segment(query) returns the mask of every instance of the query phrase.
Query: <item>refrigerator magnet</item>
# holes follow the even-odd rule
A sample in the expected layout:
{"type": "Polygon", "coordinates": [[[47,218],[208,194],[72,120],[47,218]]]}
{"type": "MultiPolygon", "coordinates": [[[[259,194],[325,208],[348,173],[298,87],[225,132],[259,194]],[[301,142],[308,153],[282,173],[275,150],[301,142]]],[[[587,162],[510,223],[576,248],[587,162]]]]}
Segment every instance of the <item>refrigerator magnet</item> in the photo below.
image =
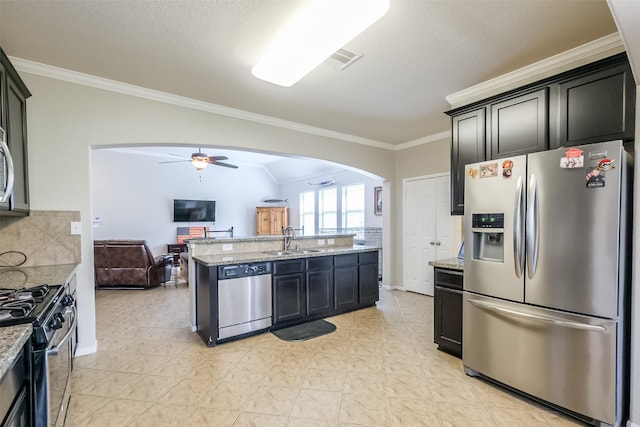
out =
{"type": "Polygon", "coordinates": [[[486,178],[497,177],[498,175],[498,163],[492,163],[490,164],[480,165],[480,178],[486,178]]]}
{"type": "Polygon", "coordinates": [[[560,168],[572,169],[573,168],[580,168],[584,167],[584,160],[583,151],[579,149],[575,148],[570,148],[565,152],[565,156],[560,159],[560,168]]]}
{"type": "Polygon", "coordinates": [[[513,161],[509,160],[505,160],[502,164],[502,176],[505,178],[511,178],[512,175],[513,161]]]}
{"type": "Polygon", "coordinates": [[[614,163],[615,160],[611,160],[611,159],[606,158],[601,160],[598,164],[597,169],[601,171],[603,171],[610,170],[615,168],[614,163]]]}
{"type": "Polygon", "coordinates": [[[604,171],[599,170],[598,167],[589,167],[587,169],[586,180],[587,178],[586,187],[589,188],[600,188],[605,186],[605,175],[604,171]]]}
{"type": "Polygon", "coordinates": [[[477,168],[469,168],[468,173],[467,173],[470,178],[474,179],[478,176],[479,172],[477,168]]]}

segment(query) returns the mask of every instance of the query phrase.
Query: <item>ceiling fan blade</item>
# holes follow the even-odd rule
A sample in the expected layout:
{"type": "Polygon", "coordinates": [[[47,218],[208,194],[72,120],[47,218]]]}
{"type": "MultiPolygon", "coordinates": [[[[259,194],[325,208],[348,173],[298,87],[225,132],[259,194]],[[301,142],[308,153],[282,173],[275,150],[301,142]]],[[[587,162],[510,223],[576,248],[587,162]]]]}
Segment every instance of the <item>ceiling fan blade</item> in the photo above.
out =
{"type": "Polygon", "coordinates": [[[185,156],[172,153],[168,153],[169,155],[179,157],[186,159],[188,159],[190,158],[185,156]]]}
{"type": "Polygon", "coordinates": [[[221,166],[236,169],[238,168],[238,166],[231,164],[222,162],[215,161],[211,162],[212,165],[221,166]]]}
{"type": "Polygon", "coordinates": [[[167,161],[157,162],[160,164],[172,163],[187,162],[191,162],[191,160],[178,160],[174,161],[167,161]]]}
{"type": "Polygon", "coordinates": [[[228,160],[228,157],[224,156],[208,156],[210,162],[215,162],[219,160],[228,160]]]}

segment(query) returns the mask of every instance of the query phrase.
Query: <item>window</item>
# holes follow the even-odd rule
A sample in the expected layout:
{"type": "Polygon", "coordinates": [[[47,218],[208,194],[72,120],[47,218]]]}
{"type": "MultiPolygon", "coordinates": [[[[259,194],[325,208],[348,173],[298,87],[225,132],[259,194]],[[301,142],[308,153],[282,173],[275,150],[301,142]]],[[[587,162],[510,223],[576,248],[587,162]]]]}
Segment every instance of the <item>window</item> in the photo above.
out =
{"type": "MultiPolygon", "coordinates": [[[[364,184],[355,184],[342,187],[342,229],[352,229],[356,228],[361,229],[365,226],[365,200],[364,193],[365,189],[364,184]]],[[[357,232],[361,230],[353,230],[357,232]]]]}
{"type": "Polygon", "coordinates": [[[319,191],[319,199],[318,226],[320,230],[327,229],[335,229],[338,227],[337,222],[337,188],[332,188],[324,189],[319,191]]]}
{"type": "Polygon", "coordinates": [[[299,194],[300,215],[300,219],[299,223],[304,229],[304,233],[310,235],[315,234],[315,191],[304,192],[299,194]]]}

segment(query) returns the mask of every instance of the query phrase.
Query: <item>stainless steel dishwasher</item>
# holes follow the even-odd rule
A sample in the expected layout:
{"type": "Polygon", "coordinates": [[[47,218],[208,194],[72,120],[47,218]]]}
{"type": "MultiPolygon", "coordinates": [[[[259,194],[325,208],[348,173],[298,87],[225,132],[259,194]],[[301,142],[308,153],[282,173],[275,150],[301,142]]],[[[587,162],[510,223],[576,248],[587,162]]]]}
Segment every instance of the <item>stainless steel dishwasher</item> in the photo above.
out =
{"type": "Polygon", "coordinates": [[[267,329],[272,325],[272,305],[271,262],[244,264],[225,266],[220,266],[218,273],[218,339],[224,339],[267,329]]]}

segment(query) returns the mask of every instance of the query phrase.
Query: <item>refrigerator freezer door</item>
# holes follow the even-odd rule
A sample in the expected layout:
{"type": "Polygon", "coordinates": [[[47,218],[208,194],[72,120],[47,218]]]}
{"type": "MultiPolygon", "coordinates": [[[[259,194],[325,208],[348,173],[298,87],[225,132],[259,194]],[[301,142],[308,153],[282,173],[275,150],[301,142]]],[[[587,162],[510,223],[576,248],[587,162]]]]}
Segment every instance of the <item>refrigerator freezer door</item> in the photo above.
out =
{"type": "Polygon", "coordinates": [[[570,314],[476,295],[465,292],[463,299],[463,363],[469,373],[477,372],[526,393],[569,410],[612,425],[620,425],[623,398],[616,366],[616,343],[618,331],[617,321],[570,314]]]}
{"type": "Polygon", "coordinates": [[[621,142],[611,142],[571,148],[569,153],[564,149],[531,154],[528,158],[527,229],[527,272],[525,284],[525,303],[577,313],[613,319],[618,317],[618,293],[620,249],[621,196],[621,174],[625,161],[621,142]],[[567,168],[567,157],[577,155],[582,150],[582,166],[567,168]],[[613,161],[613,169],[599,171],[590,170],[606,158],[613,161]],[[598,181],[592,186],[588,186],[588,179],[596,174],[598,181]]]}
{"type": "Polygon", "coordinates": [[[465,271],[464,288],[468,291],[521,302],[524,300],[524,199],[526,195],[526,156],[518,156],[510,158],[466,165],[465,198],[465,257],[464,261],[465,271]],[[473,221],[474,215],[485,215],[489,217],[503,214],[503,228],[484,228],[473,221]]]}

